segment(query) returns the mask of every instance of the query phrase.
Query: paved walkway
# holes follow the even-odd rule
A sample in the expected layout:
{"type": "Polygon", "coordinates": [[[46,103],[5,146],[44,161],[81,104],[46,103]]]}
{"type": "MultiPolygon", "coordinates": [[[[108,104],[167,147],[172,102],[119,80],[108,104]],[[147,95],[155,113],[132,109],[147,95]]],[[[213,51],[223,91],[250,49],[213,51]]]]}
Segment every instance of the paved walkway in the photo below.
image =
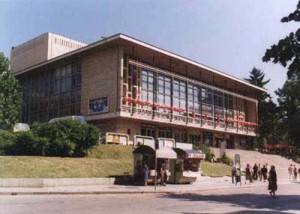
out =
{"type": "MultiPolygon", "coordinates": [[[[179,185],[177,184],[168,184],[165,186],[157,186],[155,191],[155,186],[136,186],[114,185],[104,185],[82,186],[74,186],[54,187],[32,188],[0,188],[0,195],[7,195],[30,194],[82,194],[110,194],[151,193],[186,193],[198,191],[209,191],[222,189],[243,188],[251,188],[251,186],[264,186],[267,188],[268,183],[266,182],[255,181],[254,183],[248,184],[244,184],[244,177],[242,180],[242,185],[238,184],[237,186],[231,183],[231,177],[217,177],[219,178],[202,177],[196,182],[192,184],[179,185]]],[[[290,184],[291,182],[288,180],[281,180],[277,183],[280,185],[290,184]]]]}

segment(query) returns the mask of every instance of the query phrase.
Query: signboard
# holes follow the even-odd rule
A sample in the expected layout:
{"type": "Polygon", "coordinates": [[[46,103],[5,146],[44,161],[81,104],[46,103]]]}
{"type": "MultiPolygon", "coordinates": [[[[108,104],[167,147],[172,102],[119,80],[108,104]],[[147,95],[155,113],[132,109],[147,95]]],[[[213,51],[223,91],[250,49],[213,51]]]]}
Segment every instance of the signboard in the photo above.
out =
{"type": "Polygon", "coordinates": [[[224,140],[220,142],[220,156],[221,158],[224,154],[226,149],[226,140],[225,142],[224,140]]]}
{"type": "Polygon", "coordinates": [[[240,168],[240,155],[238,154],[236,154],[234,158],[234,162],[236,167],[239,168],[240,168]]]}
{"type": "Polygon", "coordinates": [[[100,113],[104,113],[108,112],[108,98],[106,97],[101,98],[92,100],[89,101],[89,113],[92,114],[100,113]]]}

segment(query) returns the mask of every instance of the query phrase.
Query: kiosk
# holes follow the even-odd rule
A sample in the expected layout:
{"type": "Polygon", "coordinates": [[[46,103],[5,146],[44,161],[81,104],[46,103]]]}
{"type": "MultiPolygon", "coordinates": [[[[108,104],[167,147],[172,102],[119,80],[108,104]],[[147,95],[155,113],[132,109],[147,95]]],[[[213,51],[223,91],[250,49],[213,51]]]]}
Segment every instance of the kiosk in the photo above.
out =
{"type": "Polygon", "coordinates": [[[205,159],[205,154],[198,150],[194,150],[192,147],[192,144],[182,143],[176,143],[174,150],[175,151],[177,155],[177,159],[175,160],[171,160],[170,168],[171,170],[171,175],[169,181],[173,183],[183,184],[186,183],[191,183],[196,181],[197,177],[201,176],[199,169],[201,159],[205,159]]]}
{"type": "Polygon", "coordinates": [[[139,146],[133,151],[134,161],[134,178],[136,183],[140,183],[143,179],[144,166],[147,165],[149,169],[149,177],[148,181],[155,183],[155,175],[157,175],[158,183],[160,183],[160,171],[162,167],[163,167],[167,176],[166,177],[165,181],[169,183],[169,178],[171,175],[170,170],[170,161],[176,159],[177,155],[173,148],[174,144],[174,140],[170,139],[158,138],[157,140],[157,144],[155,147],[155,141],[153,137],[141,136],[134,136],[134,144],[139,146]]]}

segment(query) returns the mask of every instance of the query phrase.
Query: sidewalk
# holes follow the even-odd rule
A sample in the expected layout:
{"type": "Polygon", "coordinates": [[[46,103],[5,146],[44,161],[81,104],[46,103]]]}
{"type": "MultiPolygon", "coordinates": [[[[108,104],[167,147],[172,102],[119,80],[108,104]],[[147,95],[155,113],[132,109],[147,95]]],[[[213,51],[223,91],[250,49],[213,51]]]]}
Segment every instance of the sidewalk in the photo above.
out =
{"type": "MultiPolygon", "coordinates": [[[[192,184],[168,184],[165,186],[157,186],[155,191],[154,186],[136,186],[114,185],[103,185],[81,186],[72,186],[54,187],[32,188],[0,188],[0,195],[21,195],[30,194],[34,195],[55,194],[127,194],[160,193],[186,193],[200,191],[208,191],[224,189],[235,188],[250,188],[254,186],[265,186],[267,189],[268,182],[264,182],[256,181],[250,184],[244,184],[244,179],[242,179],[242,185],[236,185],[231,183],[231,177],[217,177],[219,178],[202,177],[196,182],[192,184]]],[[[289,184],[292,183],[288,180],[282,180],[277,183],[280,185],[289,184]]]]}

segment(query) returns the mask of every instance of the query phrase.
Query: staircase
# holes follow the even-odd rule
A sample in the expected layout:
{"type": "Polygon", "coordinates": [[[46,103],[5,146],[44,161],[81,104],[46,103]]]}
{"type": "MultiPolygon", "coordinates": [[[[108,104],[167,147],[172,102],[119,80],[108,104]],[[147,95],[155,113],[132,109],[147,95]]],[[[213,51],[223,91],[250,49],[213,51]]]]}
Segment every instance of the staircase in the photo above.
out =
{"type": "MultiPolygon", "coordinates": [[[[242,169],[244,170],[247,164],[251,164],[250,165],[252,168],[256,162],[257,166],[260,162],[261,166],[261,167],[267,163],[269,166],[274,165],[276,170],[278,179],[288,179],[289,177],[288,172],[288,168],[291,164],[296,165],[297,169],[300,167],[300,165],[291,160],[290,160],[278,155],[268,154],[263,154],[259,152],[255,151],[244,150],[234,149],[226,149],[225,151],[227,156],[234,160],[235,153],[240,155],[241,165],[242,169]]],[[[212,148],[213,153],[214,153],[216,158],[220,158],[220,149],[218,148],[212,148]]]]}

